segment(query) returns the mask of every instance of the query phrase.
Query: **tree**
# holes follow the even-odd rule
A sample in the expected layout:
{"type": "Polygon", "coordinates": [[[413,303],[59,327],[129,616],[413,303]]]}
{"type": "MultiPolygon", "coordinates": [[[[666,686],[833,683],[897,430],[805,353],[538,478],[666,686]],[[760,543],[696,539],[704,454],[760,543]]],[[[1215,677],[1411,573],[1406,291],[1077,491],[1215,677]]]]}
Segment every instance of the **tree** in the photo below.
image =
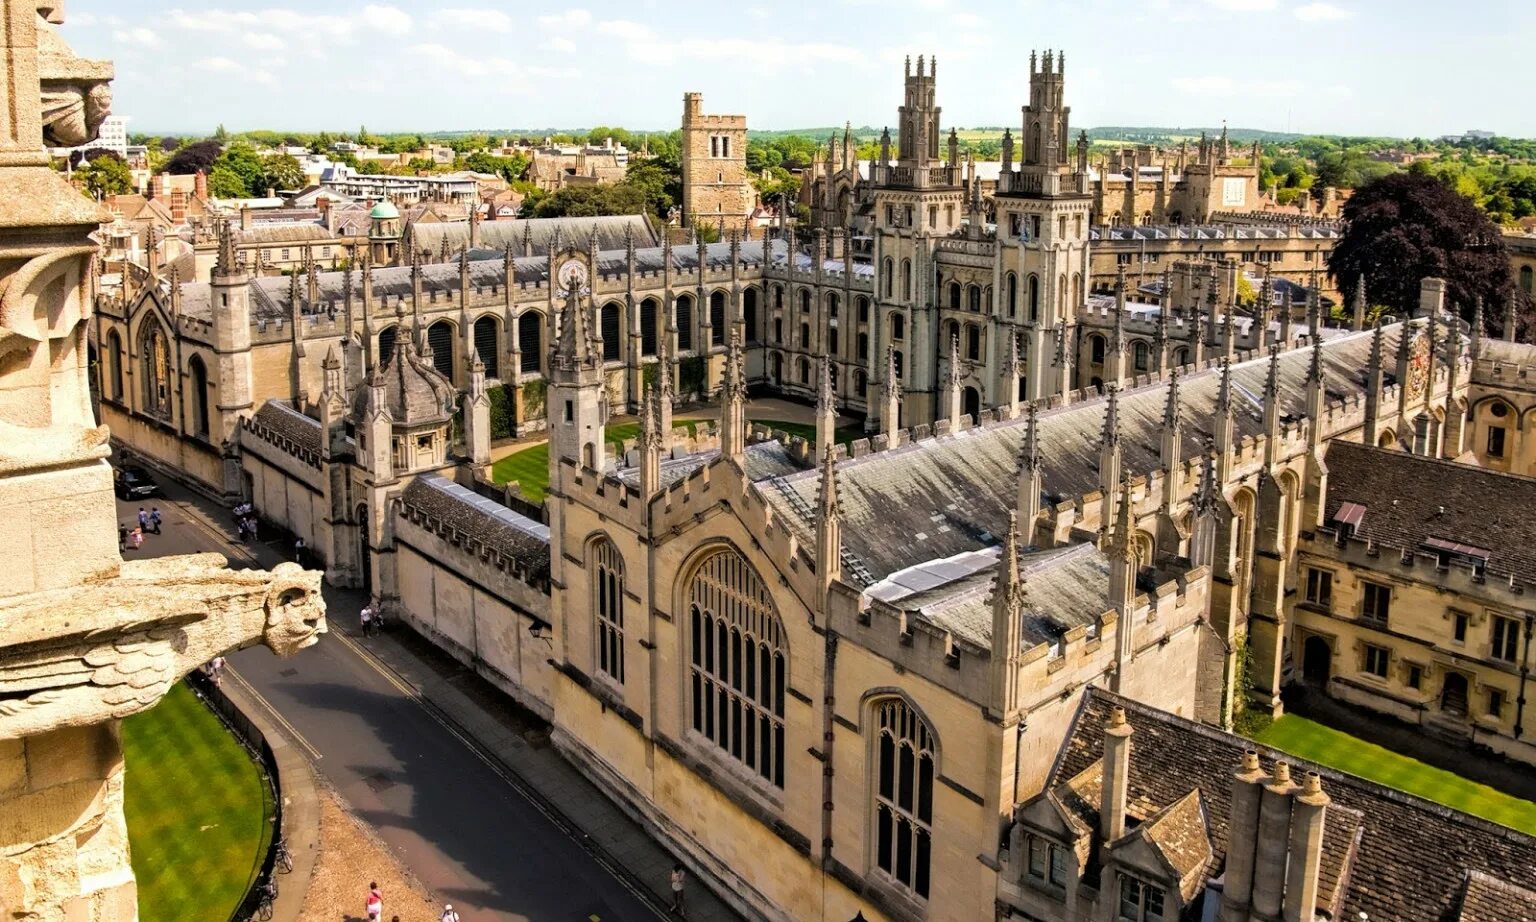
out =
{"type": "Polygon", "coordinates": [[[208,177],[208,189],[210,196],[218,198],[244,198],[249,194],[244,182],[240,175],[228,166],[221,163],[213,168],[208,177]]]}
{"type": "Polygon", "coordinates": [[[305,175],[301,166],[297,159],[290,155],[270,155],[261,160],[262,172],[260,181],[263,188],[279,190],[297,190],[303,187],[305,180],[305,175]]]}
{"type": "Polygon", "coordinates": [[[263,161],[248,144],[237,142],[229,146],[220,156],[216,164],[229,170],[239,178],[245,190],[241,195],[266,195],[265,173],[263,161]]]}
{"type": "Polygon", "coordinates": [[[1428,173],[1412,171],[1385,176],[1358,189],[1343,208],[1344,230],[1329,258],[1328,270],[1341,292],[1352,293],[1363,274],[1370,303],[1384,305],[1399,316],[1410,316],[1417,310],[1421,278],[1433,277],[1446,279],[1451,307],[1470,320],[1476,298],[1483,299],[1487,321],[1499,326],[1505,305],[1514,305],[1520,330],[1530,322],[1530,298],[1514,286],[1501,232],[1473,201],[1428,173]]]}
{"type": "Polygon", "coordinates": [[[221,142],[225,142],[229,139],[229,135],[224,125],[221,122],[216,128],[213,139],[221,142]]]}
{"type": "Polygon", "coordinates": [[[372,142],[372,137],[368,132],[365,126],[360,126],[356,139],[356,144],[366,146],[372,142]]]}
{"type": "Polygon", "coordinates": [[[95,199],[109,195],[129,193],[133,188],[132,175],[126,163],[114,151],[96,150],[86,153],[86,165],[76,169],[74,175],[86,193],[95,199]]]}
{"type": "Polygon", "coordinates": [[[162,151],[166,153],[171,153],[176,151],[182,144],[182,139],[172,136],[166,136],[159,139],[159,146],[162,151]]]}
{"type": "Polygon", "coordinates": [[[175,175],[183,175],[192,174],[200,171],[206,173],[211,172],[214,162],[221,156],[222,146],[218,141],[207,140],[189,144],[178,150],[165,167],[165,172],[175,175]]]}

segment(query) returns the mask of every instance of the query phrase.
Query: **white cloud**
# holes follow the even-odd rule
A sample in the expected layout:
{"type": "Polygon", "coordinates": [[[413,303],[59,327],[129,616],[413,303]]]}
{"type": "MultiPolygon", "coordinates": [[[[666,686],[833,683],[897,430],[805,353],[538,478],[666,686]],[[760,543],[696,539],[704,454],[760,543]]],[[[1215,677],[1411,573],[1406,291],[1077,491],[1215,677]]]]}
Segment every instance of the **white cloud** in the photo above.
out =
{"type": "Polygon", "coordinates": [[[477,58],[464,54],[460,51],[437,43],[422,43],[407,48],[409,53],[425,61],[442,73],[455,74],[467,79],[479,81],[494,80],[493,87],[504,92],[527,92],[526,79],[528,72],[516,62],[508,58],[496,57],[477,58]]]}
{"type": "Polygon", "coordinates": [[[244,33],[243,40],[246,46],[254,50],[263,51],[276,51],[285,47],[285,42],[280,38],[269,33],[259,32],[244,33]]]}
{"type": "Polygon", "coordinates": [[[124,29],[118,29],[113,32],[113,41],[125,45],[132,45],[141,48],[158,48],[163,44],[159,36],[153,31],[144,27],[133,27],[124,29]]]}
{"type": "Polygon", "coordinates": [[[310,42],[345,41],[352,37],[354,21],[342,16],[300,13],[294,10],[273,8],[253,11],[234,11],[215,8],[190,10],[174,9],[167,14],[167,22],[173,27],[184,31],[241,34],[254,30],[262,30],[285,34],[310,42]]]}
{"type": "Polygon", "coordinates": [[[1297,96],[1303,87],[1297,80],[1264,80],[1242,81],[1222,75],[1207,75],[1205,76],[1175,78],[1172,82],[1174,88],[1189,95],[1219,97],[1227,97],[1239,95],[1256,98],[1260,97],[1269,98],[1297,96]]]}
{"type": "Polygon", "coordinates": [[[541,16],[537,19],[542,27],[552,29],[579,29],[584,28],[592,22],[592,15],[586,9],[574,8],[561,13],[541,16]]]}
{"type": "Polygon", "coordinates": [[[1353,12],[1325,2],[1313,2],[1297,8],[1293,11],[1295,16],[1299,19],[1310,22],[1323,21],[1338,21],[1353,17],[1353,12]]]}
{"type": "Polygon", "coordinates": [[[1209,4],[1220,9],[1239,12],[1256,12],[1272,10],[1278,6],[1279,0],[1206,0],[1209,4]]]}
{"type": "Polygon", "coordinates": [[[563,53],[574,53],[577,49],[576,43],[570,39],[557,36],[546,41],[544,45],[552,50],[563,53]]]}
{"type": "Polygon", "coordinates": [[[615,37],[628,42],[650,42],[658,40],[656,34],[647,26],[629,20],[606,20],[598,23],[597,28],[599,33],[615,37]]]}
{"type": "Polygon", "coordinates": [[[83,12],[81,13],[70,13],[66,15],[65,22],[66,26],[90,27],[96,25],[99,21],[96,16],[90,13],[83,12]]]}
{"type": "Polygon", "coordinates": [[[265,69],[252,68],[226,57],[210,57],[193,62],[191,69],[194,74],[206,74],[211,73],[225,75],[239,80],[268,85],[275,84],[275,79],[271,72],[265,69]]]}
{"type": "Polygon", "coordinates": [[[485,31],[503,33],[512,31],[513,21],[511,16],[504,12],[492,9],[473,9],[458,8],[441,10],[435,17],[440,24],[450,27],[476,31],[485,31]]]}
{"type": "Polygon", "coordinates": [[[404,35],[410,33],[414,21],[409,15],[396,7],[381,5],[368,5],[363,8],[360,17],[365,24],[378,31],[395,35],[404,35]]]}

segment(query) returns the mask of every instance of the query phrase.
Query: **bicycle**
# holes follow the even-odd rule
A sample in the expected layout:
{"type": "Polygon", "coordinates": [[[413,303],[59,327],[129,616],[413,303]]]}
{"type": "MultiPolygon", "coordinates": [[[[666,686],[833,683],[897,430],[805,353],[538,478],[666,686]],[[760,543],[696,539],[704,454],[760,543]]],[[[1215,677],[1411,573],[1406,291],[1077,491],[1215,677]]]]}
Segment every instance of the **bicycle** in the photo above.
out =
{"type": "Polygon", "coordinates": [[[274,856],[274,865],[282,873],[290,873],[293,869],[293,859],[285,838],[279,837],[275,845],[274,856]]]}
{"type": "Polygon", "coordinates": [[[269,922],[273,919],[274,911],[274,904],[277,894],[277,887],[275,881],[268,880],[262,887],[261,894],[252,918],[256,922],[269,922]]]}

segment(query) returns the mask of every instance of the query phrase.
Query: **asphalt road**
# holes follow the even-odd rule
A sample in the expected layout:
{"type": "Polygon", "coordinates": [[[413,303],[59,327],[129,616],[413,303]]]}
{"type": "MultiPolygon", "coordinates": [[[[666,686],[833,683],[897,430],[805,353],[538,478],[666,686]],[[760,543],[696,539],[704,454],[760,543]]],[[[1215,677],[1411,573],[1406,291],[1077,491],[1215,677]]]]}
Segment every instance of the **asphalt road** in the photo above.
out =
{"type": "MultiPolygon", "coordinates": [[[[576,922],[656,919],[656,914],[564,831],[557,826],[392,677],[374,665],[336,627],[356,625],[360,594],[325,588],[333,633],[291,659],[279,659],[263,646],[241,651],[228,659],[234,671],[272,705],[327,780],[377,832],[422,882],[455,907],[465,922],[576,922]]],[[[142,550],[126,552],[126,559],[217,550],[238,566],[253,565],[243,549],[186,509],[192,495],[169,483],[166,496],[146,502],[118,503],[120,521],[132,525],[139,506],[157,504],[165,518],[161,536],[148,535],[142,550]]],[[[335,920],[360,920],[368,880],[359,878],[357,906],[336,907],[335,920]]],[[[386,915],[401,911],[403,922],[437,918],[437,913],[389,903],[386,893],[386,915]]]]}

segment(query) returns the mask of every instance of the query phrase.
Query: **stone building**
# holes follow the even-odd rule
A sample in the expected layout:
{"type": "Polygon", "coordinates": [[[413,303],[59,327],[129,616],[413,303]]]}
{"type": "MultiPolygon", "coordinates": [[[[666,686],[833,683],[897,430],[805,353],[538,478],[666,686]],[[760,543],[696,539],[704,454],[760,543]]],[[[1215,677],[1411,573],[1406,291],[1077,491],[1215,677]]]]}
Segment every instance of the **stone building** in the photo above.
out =
{"type": "Polygon", "coordinates": [[[1536,299],[1536,233],[1505,233],[1504,243],[1510,254],[1512,271],[1516,285],[1530,299],[1536,299]]]}
{"type": "Polygon", "coordinates": [[[1259,147],[1256,141],[1246,156],[1235,155],[1225,127],[1219,138],[1213,141],[1202,135],[1192,155],[1184,141],[1175,155],[1146,145],[1111,152],[1092,173],[1093,221],[1095,225],[1155,225],[1206,224],[1222,212],[1256,211],[1261,203],[1258,186],[1259,147]]]}
{"type": "Polygon", "coordinates": [[[1332,222],[1287,223],[1261,220],[1262,216],[1251,221],[1193,225],[1150,224],[1096,227],[1092,233],[1091,287],[1097,291],[1109,288],[1122,268],[1136,286],[1148,285],[1178,262],[1231,261],[1240,264],[1249,274],[1265,274],[1300,285],[1321,284],[1325,295],[1340,299],[1344,293],[1325,287],[1332,284],[1326,273],[1327,263],[1342,228],[1332,222]]]}
{"type": "Polygon", "coordinates": [[[756,205],[756,194],[746,170],[747,125],[744,115],[713,115],[703,113],[701,93],[691,92],[684,95],[681,154],[682,184],[681,221],[687,227],[710,226],[722,234],[735,230],[750,233],[749,219],[756,205]]]}

